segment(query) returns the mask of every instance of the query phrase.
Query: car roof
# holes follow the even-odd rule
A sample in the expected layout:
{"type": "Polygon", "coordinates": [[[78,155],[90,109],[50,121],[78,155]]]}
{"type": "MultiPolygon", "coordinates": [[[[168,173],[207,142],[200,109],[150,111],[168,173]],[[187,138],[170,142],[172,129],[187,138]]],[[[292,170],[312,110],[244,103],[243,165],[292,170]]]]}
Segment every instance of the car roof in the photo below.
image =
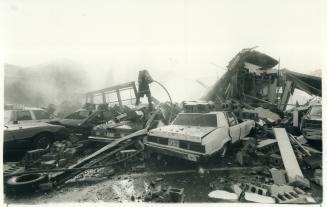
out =
{"type": "Polygon", "coordinates": [[[22,108],[20,108],[8,109],[4,110],[7,111],[15,111],[30,110],[40,110],[44,111],[46,110],[42,108],[30,107],[26,107],[22,108]]]}

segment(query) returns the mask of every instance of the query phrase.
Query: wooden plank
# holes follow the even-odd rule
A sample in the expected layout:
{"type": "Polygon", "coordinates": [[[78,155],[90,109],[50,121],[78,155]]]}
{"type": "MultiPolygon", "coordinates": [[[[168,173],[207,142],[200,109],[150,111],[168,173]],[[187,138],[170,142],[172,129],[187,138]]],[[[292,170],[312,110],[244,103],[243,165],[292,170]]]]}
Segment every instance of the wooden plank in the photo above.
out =
{"type": "Polygon", "coordinates": [[[296,178],[303,178],[303,175],[295,155],[293,150],[287,133],[285,129],[283,128],[273,128],[274,135],[277,140],[280,151],[284,165],[285,168],[287,173],[288,178],[290,183],[294,182],[299,180],[296,178]]]}
{"type": "Polygon", "coordinates": [[[291,94],[293,87],[294,83],[290,81],[286,81],[284,86],[283,89],[283,93],[281,99],[280,98],[280,103],[278,104],[278,108],[279,110],[284,111],[286,109],[287,103],[291,94]]]}

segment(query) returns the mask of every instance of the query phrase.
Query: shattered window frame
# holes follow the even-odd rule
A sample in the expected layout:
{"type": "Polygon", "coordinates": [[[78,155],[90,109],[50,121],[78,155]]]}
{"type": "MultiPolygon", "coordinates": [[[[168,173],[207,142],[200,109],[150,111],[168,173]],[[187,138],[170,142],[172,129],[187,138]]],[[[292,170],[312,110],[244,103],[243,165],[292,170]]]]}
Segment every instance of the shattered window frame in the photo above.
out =
{"type": "Polygon", "coordinates": [[[16,111],[16,120],[19,121],[24,121],[33,120],[33,118],[31,112],[28,110],[18,110],[20,111],[16,111]],[[21,114],[24,114],[22,117],[21,114]]]}
{"type": "Polygon", "coordinates": [[[40,110],[33,110],[33,114],[34,114],[36,120],[49,119],[50,119],[50,113],[49,115],[46,111],[40,110]]]}

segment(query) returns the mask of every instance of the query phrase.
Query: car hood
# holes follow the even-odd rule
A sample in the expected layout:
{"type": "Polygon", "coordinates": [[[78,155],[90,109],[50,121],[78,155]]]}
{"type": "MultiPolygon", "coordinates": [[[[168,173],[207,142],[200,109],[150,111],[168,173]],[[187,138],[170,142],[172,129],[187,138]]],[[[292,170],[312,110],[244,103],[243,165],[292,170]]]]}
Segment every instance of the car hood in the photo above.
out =
{"type": "Polygon", "coordinates": [[[22,126],[26,129],[27,128],[32,128],[45,127],[49,129],[60,129],[64,128],[63,126],[55,125],[43,122],[24,122],[26,123],[18,124],[6,124],[4,129],[9,130],[15,130],[21,126],[22,126]]]}
{"type": "Polygon", "coordinates": [[[202,138],[217,128],[213,127],[202,127],[190,126],[172,125],[168,125],[170,126],[166,126],[150,130],[149,132],[149,136],[156,136],[161,137],[170,138],[187,141],[196,142],[201,142],[202,138]]]}
{"type": "Polygon", "coordinates": [[[84,119],[81,120],[77,119],[62,119],[58,122],[61,124],[65,126],[80,126],[84,121],[84,119]]]}

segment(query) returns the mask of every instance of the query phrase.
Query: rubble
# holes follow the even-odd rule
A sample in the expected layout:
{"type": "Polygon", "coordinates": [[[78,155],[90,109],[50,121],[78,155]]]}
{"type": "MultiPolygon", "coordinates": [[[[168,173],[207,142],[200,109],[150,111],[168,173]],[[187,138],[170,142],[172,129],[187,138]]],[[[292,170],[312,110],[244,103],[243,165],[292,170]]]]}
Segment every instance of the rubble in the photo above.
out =
{"type": "MultiPolygon", "coordinates": [[[[321,80],[308,76],[274,68],[279,63],[275,59],[252,49],[244,49],[231,60],[223,77],[203,96],[202,101],[182,101],[183,109],[176,103],[158,103],[151,94],[149,84],[154,81],[146,70],[139,73],[147,76],[144,83],[140,82],[139,88],[145,88],[145,91],[138,91],[134,82],[87,93],[87,99],[92,103],[87,103],[84,110],[98,111],[89,117],[94,118],[98,112],[107,112],[108,117],[82,133],[91,134],[88,139],[91,144],[83,144],[73,133],[70,139],[53,142],[51,148],[27,151],[24,160],[5,170],[5,182],[14,178],[16,172],[22,173],[40,171],[51,178],[38,183],[37,188],[42,192],[49,192],[63,184],[87,179],[94,177],[109,181],[122,182],[127,181],[133,183],[133,176],[144,176],[144,194],[136,193],[127,194],[131,201],[175,203],[185,202],[187,187],[193,188],[193,179],[208,179],[210,192],[204,192],[206,197],[212,201],[251,202],[272,204],[277,203],[316,203],[320,199],[312,196],[318,187],[322,188],[322,152],[312,143],[312,139],[321,139],[321,121],[319,116],[312,120],[306,117],[314,105],[300,106],[296,105],[290,110],[286,110],[288,100],[296,87],[316,95],[321,95],[321,80]],[[157,153],[158,160],[154,160],[159,167],[165,169],[168,162],[165,155],[186,159],[187,170],[153,173],[154,177],[148,174],[152,169],[148,162],[152,157],[142,155],[144,149],[146,154],[157,153]],[[135,98],[128,99],[133,105],[124,105],[119,90],[126,87],[134,92],[135,98]],[[165,175],[174,174],[186,177],[191,172],[197,173],[195,178],[183,179],[177,178],[178,182],[172,183],[165,175]],[[118,96],[117,106],[111,106],[105,96],[109,91],[118,96]],[[101,96],[103,104],[95,104],[93,98],[98,92],[101,96]],[[203,162],[211,166],[224,166],[215,170],[201,167],[203,162]],[[227,169],[230,173],[213,177],[214,172],[223,171],[227,169]],[[146,95],[148,99],[148,105],[140,103],[140,97],[146,95]],[[234,175],[236,167],[242,169],[246,166],[240,175],[234,175]],[[211,134],[215,142],[208,144],[211,134]],[[236,141],[240,141],[242,146],[232,145],[236,141]],[[216,125],[224,127],[228,131],[224,131],[216,125]],[[199,117],[200,122],[191,123],[199,117]],[[171,119],[178,117],[171,125],[171,119]],[[221,155],[217,159],[216,150],[221,155]],[[194,161],[202,164],[194,165],[194,161]],[[312,186],[310,181],[317,184],[312,186]],[[137,105],[133,104],[137,99],[137,105]]],[[[112,198],[117,201],[124,201],[122,197],[115,192],[112,198]]],[[[168,167],[178,169],[180,160],[172,159],[177,165],[168,167]]]]}
{"type": "Polygon", "coordinates": [[[322,170],[320,169],[316,169],[314,172],[313,176],[314,176],[312,179],[312,181],[321,186],[323,185],[322,176],[322,170]]]}
{"type": "Polygon", "coordinates": [[[275,184],[280,185],[286,184],[287,183],[286,180],[286,174],[285,170],[278,170],[274,168],[270,169],[271,174],[275,184]]]}

